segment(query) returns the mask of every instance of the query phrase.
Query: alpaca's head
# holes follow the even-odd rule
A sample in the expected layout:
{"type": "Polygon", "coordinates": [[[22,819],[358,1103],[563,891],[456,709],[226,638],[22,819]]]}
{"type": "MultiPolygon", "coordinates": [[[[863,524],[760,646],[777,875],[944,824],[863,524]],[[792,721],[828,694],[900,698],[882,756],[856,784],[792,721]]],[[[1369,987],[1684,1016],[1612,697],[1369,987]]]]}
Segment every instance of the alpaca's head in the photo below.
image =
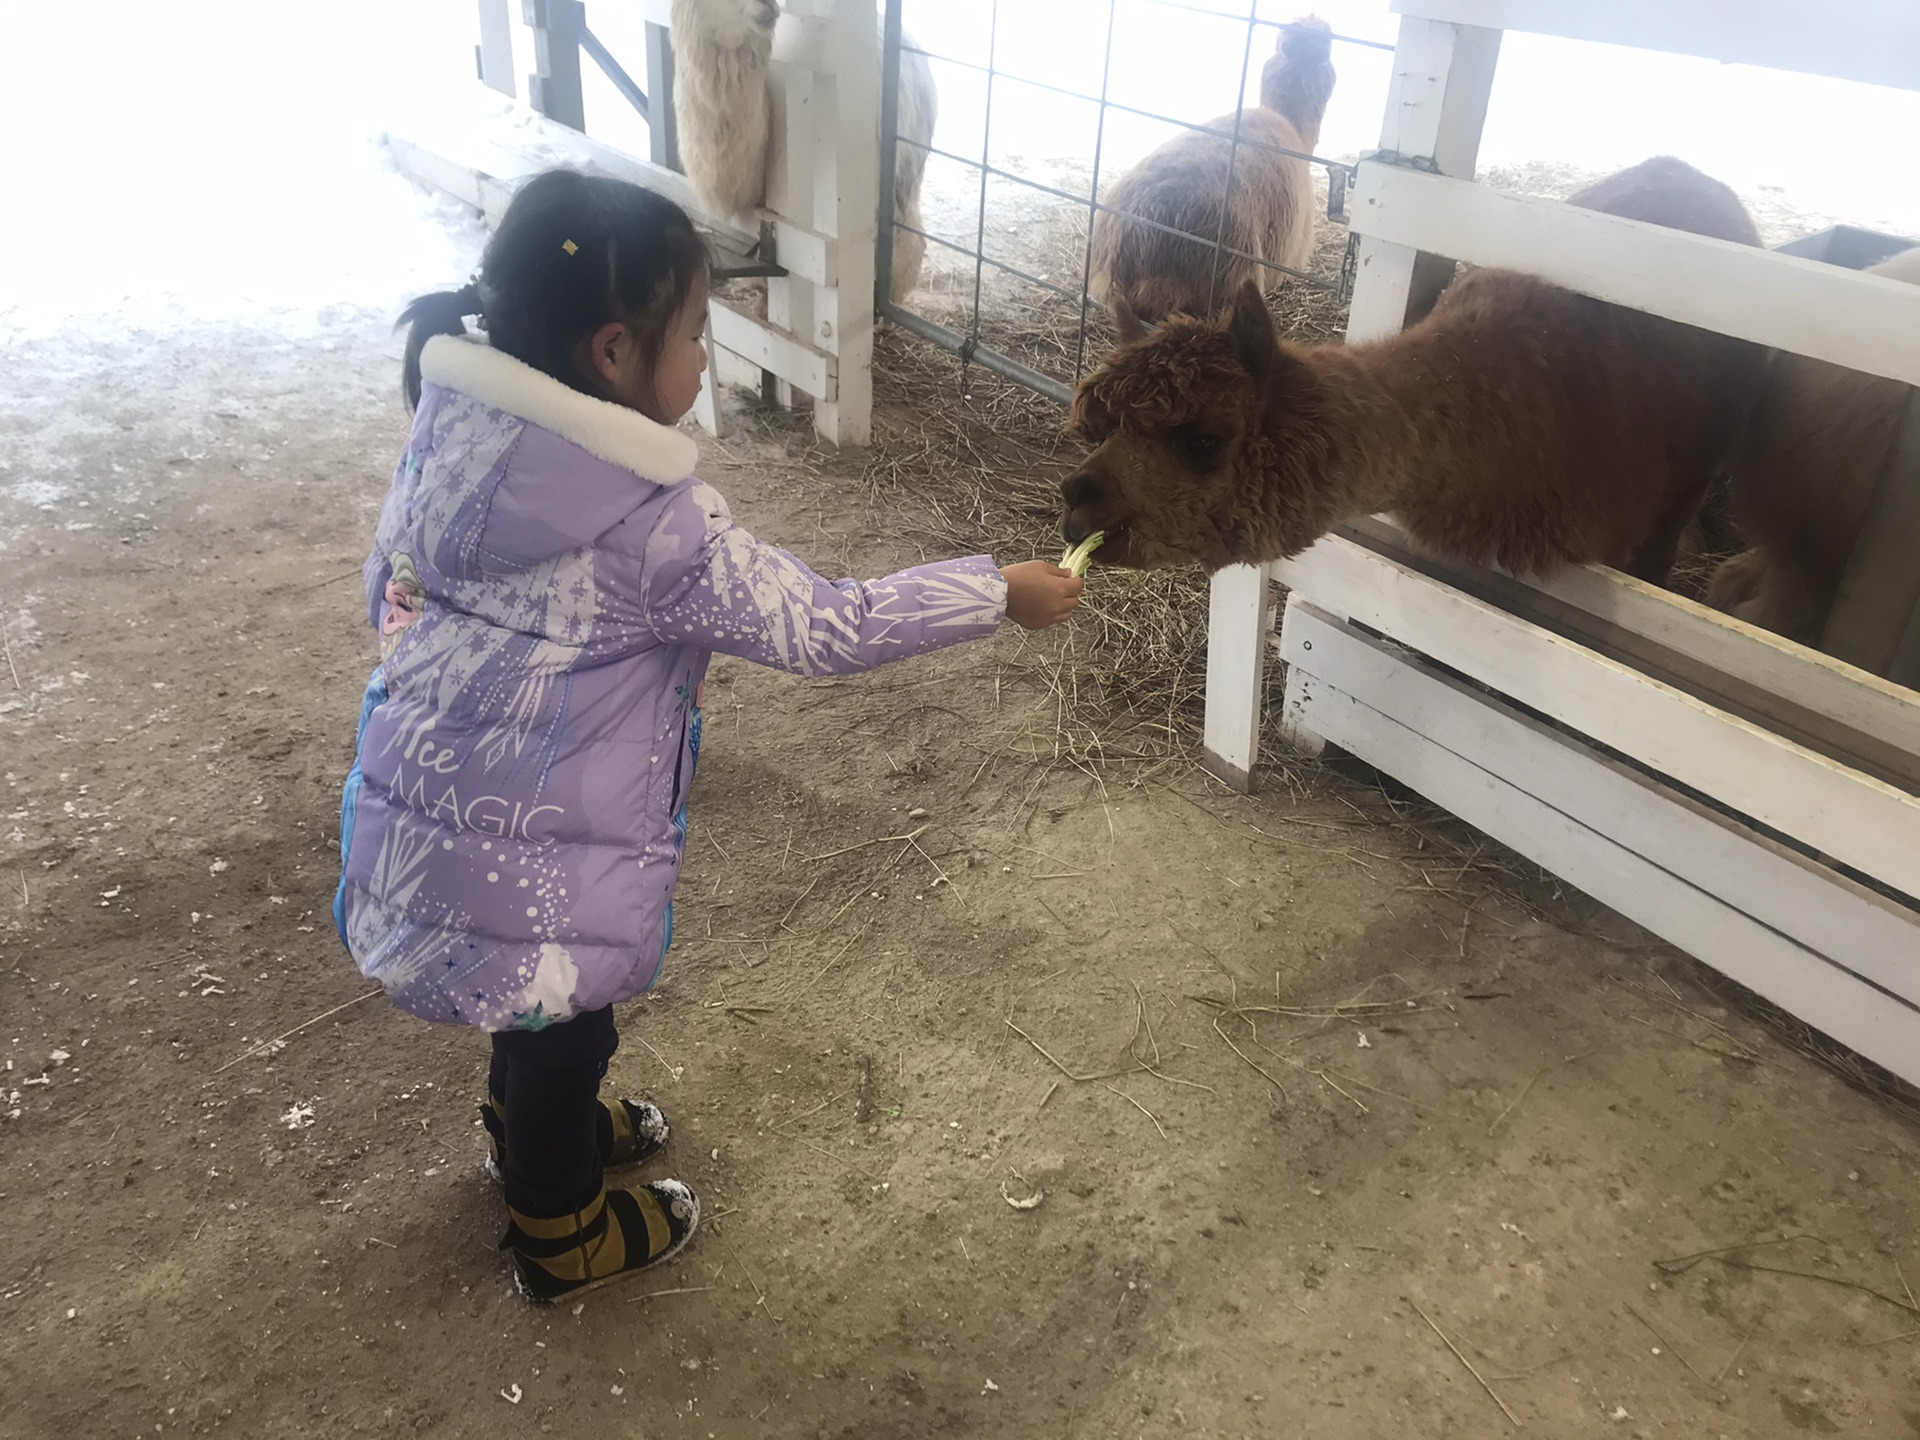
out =
{"type": "Polygon", "coordinates": [[[730,49],[754,43],[764,44],[773,31],[780,12],[779,0],[682,0],[687,14],[677,24],[687,28],[695,28],[706,42],[722,49],[730,49]]]}
{"type": "Polygon", "coordinates": [[[1250,281],[1228,309],[1209,321],[1176,314],[1149,334],[1123,303],[1117,306],[1122,344],[1078,389],[1068,420],[1069,432],[1093,448],[1079,470],[1062,485],[1063,531],[1070,542],[1105,530],[1098,562],[1144,569],[1199,564],[1211,572],[1232,563],[1263,561],[1302,550],[1332,527],[1331,497],[1309,481],[1320,442],[1310,372],[1280,349],[1263,295],[1250,281]]]}
{"type": "Polygon", "coordinates": [[[1262,66],[1261,101],[1264,106],[1295,119],[1298,124],[1310,121],[1316,130],[1331,98],[1337,75],[1331,62],[1332,28],[1318,16],[1306,15],[1281,28],[1273,54],[1262,66]]]}

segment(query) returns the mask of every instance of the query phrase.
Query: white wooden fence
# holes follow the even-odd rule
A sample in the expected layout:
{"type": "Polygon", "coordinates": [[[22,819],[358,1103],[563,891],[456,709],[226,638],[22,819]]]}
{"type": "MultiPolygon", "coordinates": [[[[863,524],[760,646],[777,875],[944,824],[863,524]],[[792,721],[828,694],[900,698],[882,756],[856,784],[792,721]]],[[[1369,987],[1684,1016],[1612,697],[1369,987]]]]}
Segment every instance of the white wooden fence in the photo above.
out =
{"type": "MultiPolygon", "coordinates": [[[[786,0],[774,37],[774,122],[765,206],[756,214],[724,217],[707,212],[682,174],[609,146],[476,83],[466,105],[388,133],[389,145],[403,171],[498,218],[519,183],[541,170],[561,163],[632,180],[677,201],[730,252],[772,262],[786,273],[768,280],[765,317],[716,299],[708,342],[713,362],[695,414],[716,434],[721,422],[716,387],[728,383],[771,392],[784,404],[809,406],[819,434],[833,444],[866,445],[871,439],[875,261],[878,201],[879,38],[873,0],[786,0]]],[[[511,62],[502,0],[481,4],[483,63],[498,73],[511,62]]],[[[640,0],[644,20],[670,30],[669,0],[640,0]]],[[[666,98],[656,79],[654,105],[666,98]]]]}
{"type": "MultiPolygon", "coordinates": [[[[1244,786],[1258,758],[1264,658],[1272,644],[1272,579],[1289,591],[1276,649],[1288,666],[1281,730],[1290,744],[1310,750],[1331,742],[1380,768],[1678,946],[1908,1080],[1920,1079],[1920,695],[1608,570],[1589,566],[1538,584],[1439,564],[1410,552],[1390,526],[1376,521],[1328,538],[1292,562],[1224,571],[1213,584],[1205,744],[1214,769],[1244,786]]],[[[1401,163],[1363,163],[1352,203],[1352,228],[1362,236],[1349,340],[1392,333],[1449,267],[1431,256],[1525,269],[1588,295],[1920,386],[1920,288],[1549,202],[1503,195],[1471,182],[1502,30],[1514,29],[1920,89],[1920,4],[1898,0],[1393,0],[1403,18],[1381,148],[1401,163]]],[[[1897,545],[1863,543],[1848,579],[1853,589],[1910,594],[1920,533],[1897,545]]],[[[1876,502],[1867,540],[1908,512],[1920,475],[1899,470],[1915,452],[1910,432],[1876,502]]],[[[1861,616],[1900,637],[1914,622],[1905,612],[1861,616]]],[[[1889,136],[1889,162],[1908,167],[1902,142],[1889,136]]]]}

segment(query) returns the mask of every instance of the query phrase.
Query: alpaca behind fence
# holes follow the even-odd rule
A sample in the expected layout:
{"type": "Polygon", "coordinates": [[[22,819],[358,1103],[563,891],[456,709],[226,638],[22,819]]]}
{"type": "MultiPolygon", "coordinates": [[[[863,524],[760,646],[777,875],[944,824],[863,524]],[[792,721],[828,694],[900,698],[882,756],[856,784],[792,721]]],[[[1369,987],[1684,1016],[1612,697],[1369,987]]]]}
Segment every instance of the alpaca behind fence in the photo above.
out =
{"type": "MultiPolygon", "coordinates": [[[[1782,353],[1773,357],[1754,414],[1731,466],[1733,506],[1744,539],[1752,548],[1722,564],[1709,589],[1708,602],[1742,619],[1809,646],[1818,644],[1851,555],[1859,541],[1875,488],[1891,462],[1912,387],[1802,356],[1782,353]]],[[[1872,266],[1869,273],[1920,285],[1920,246],[1872,266]]],[[[1920,484],[1920,476],[1895,477],[1894,483],[1920,484]]]]}
{"type": "MultiPolygon", "coordinates": [[[[729,217],[749,214],[764,203],[773,119],[769,85],[773,35],[779,12],[776,0],[673,0],[671,16],[675,59],[675,114],[682,165],[697,194],[716,214],[729,217]]],[[[903,37],[899,84],[898,143],[894,171],[896,229],[891,298],[901,303],[917,285],[927,249],[919,197],[938,112],[938,93],[928,61],[908,37],[903,37]]]]}
{"type": "MultiPolygon", "coordinates": [[[[1069,423],[1094,452],[1062,489],[1068,539],[1104,529],[1103,561],[1143,567],[1199,563],[1210,569],[1293,556],[1339,524],[1389,511],[1422,549],[1457,560],[1539,574],[1568,563],[1605,562],[1658,582],[1672,565],[1678,539],[1728,455],[1757,385],[1765,353],[1754,345],[1582,296],[1512,270],[1474,269],[1455,282],[1422,322],[1363,346],[1282,344],[1257,286],[1245,284],[1229,314],[1206,320],[1175,316],[1149,336],[1122,304],[1122,347],[1079,387],[1069,423]]],[[[1599,182],[1569,203],[1756,246],[1756,228],[1732,190],[1677,160],[1661,157],[1599,182]]]]}
{"type": "Polygon", "coordinates": [[[1308,154],[1315,145],[1335,81],[1329,26],[1312,16],[1285,29],[1263,69],[1260,104],[1208,122],[1209,133],[1185,132],[1151,153],[1116,183],[1093,222],[1090,294],[1111,308],[1120,300],[1150,324],[1176,312],[1204,316],[1250,280],[1269,292],[1287,278],[1283,268],[1302,270],[1313,251],[1316,202],[1308,154]]]}

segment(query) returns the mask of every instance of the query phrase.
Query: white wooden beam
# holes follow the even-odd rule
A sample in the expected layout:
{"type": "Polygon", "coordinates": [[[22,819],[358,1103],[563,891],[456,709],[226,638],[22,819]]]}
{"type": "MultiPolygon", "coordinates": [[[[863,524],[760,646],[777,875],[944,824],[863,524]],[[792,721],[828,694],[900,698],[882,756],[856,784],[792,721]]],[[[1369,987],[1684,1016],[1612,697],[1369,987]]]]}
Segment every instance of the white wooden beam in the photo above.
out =
{"type": "Polygon", "coordinates": [[[514,69],[511,22],[507,0],[478,0],[479,43],[477,47],[478,71],[482,83],[508,97],[515,97],[517,90],[514,69]]]}
{"type": "MultiPolygon", "coordinates": [[[[813,228],[819,221],[814,202],[815,175],[820,161],[815,76],[805,68],[777,62],[770,73],[770,95],[774,124],[767,158],[766,211],[792,224],[813,228]]],[[[802,277],[773,277],[767,281],[767,319],[770,324],[796,336],[812,336],[815,284],[802,277]]],[[[794,408],[797,397],[789,377],[775,376],[772,398],[783,408],[794,408]]],[[[782,26],[790,28],[792,21],[783,17],[782,26]]]]}
{"type": "Polygon", "coordinates": [[[1303,674],[1303,684],[1313,693],[1317,727],[1338,745],[1388,773],[1511,848],[1866,1057],[1910,1081],[1920,1084],[1920,1012],[1645,856],[1645,828],[1624,845],[1586,822],[1526,792],[1507,777],[1509,756],[1529,732],[1561,747],[1547,768],[1590,773],[1598,757],[1573,741],[1535,729],[1499,700],[1453,689],[1477,705],[1479,738],[1464,756],[1422,734],[1446,687],[1409,685],[1399,714],[1380,711],[1340,690],[1337,679],[1303,674]]]}
{"type": "MultiPolygon", "coordinates": [[[[441,164],[472,172],[471,189],[485,179],[511,194],[527,177],[558,165],[568,165],[634,182],[673,201],[703,225],[743,251],[757,242],[758,235],[742,228],[732,217],[715,217],[702,205],[685,176],[653,164],[538,115],[526,106],[510,101],[476,82],[469,90],[454,92],[458,98],[439,105],[431,115],[417,114],[386,132],[389,147],[437,156],[441,164]]],[[[422,177],[423,182],[441,186],[438,178],[422,177]]],[[[468,199],[456,189],[457,198],[468,199]]]]}
{"type": "Polygon", "coordinates": [[[1420,554],[1393,525],[1377,517],[1347,528],[1359,543],[1608,655],[1668,678],[1681,674],[1680,686],[1883,776],[1899,777],[1908,788],[1920,789],[1920,729],[1912,690],[1641,580],[1598,565],[1565,568],[1548,577],[1522,579],[1499,572],[1456,565],[1420,554]]]}
{"type": "MultiPolygon", "coordinates": [[[[1294,753],[1314,757],[1324,754],[1327,742],[1314,726],[1313,705],[1314,692],[1308,685],[1309,669],[1288,664],[1286,673],[1279,729],[1283,743],[1294,753]]],[[[1312,652],[1312,639],[1299,640],[1289,633],[1303,610],[1299,596],[1289,593],[1284,602],[1279,633],[1273,637],[1276,659],[1290,652],[1312,652]]]]}
{"type": "Polygon", "coordinates": [[[1399,563],[1335,535],[1275,569],[1279,579],[1314,603],[1375,630],[1635,761],[1911,896],[1920,898],[1920,798],[1824,756],[1399,563]]]}
{"type": "Polygon", "coordinates": [[[1288,609],[1282,653],[1304,678],[1318,676],[1361,703],[1404,720],[1414,716],[1423,738],[1496,771],[1504,780],[1712,895],[1906,1001],[1920,1007],[1920,915],[1688,799],[1625,765],[1596,754],[1570,762],[1579,745],[1538,722],[1516,715],[1498,726],[1503,736],[1497,751],[1488,746],[1491,719],[1484,695],[1430,670],[1405,652],[1352,629],[1295,597],[1288,609]]]}
{"type": "Polygon", "coordinates": [[[716,303],[711,308],[712,339],[719,345],[797,387],[805,395],[832,400],[836,393],[836,363],[833,358],[798,342],[764,322],[716,303]]]}
{"type": "Polygon", "coordinates": [[[835,241],[837,272],[833,286],[815,286],[809,342],[831,351],[837,362],[838,389],[815,406],[816,430],[833,445],[864,446],[872,442],[872,359],[875,325],[875,262],[878,220],[880,144],[879,133],[881,59],[878,27],[871,0],[836,0],[828,26],[827,40],[834,59],[834,74],[815,76],[816,95],[827,102],[819,118],[815,227],[835,241]]]}
{"type": "Polygon", "coordinates": [[[740,388],[757,394],[765,373],[758,364],[723,346],[710,342],[711,373],[719,386],[740,388]]]}
{"type": "Polygon", "coordinates": [[[838,284],[837,245],[831,238],[781,217],[771,216],[769,220],[775,235],[775,259],[791,278],[806,281],[814,285],[833,286],[838,284]]]}
{"type": "MultiPolygon", "coordinates": [[[[1500,47],[1499,31],[1409,18],[1401,23],[1379,148],[1406,159],[1429,159],[1441,173],[1467,180],[1473,178],[1500,47]]],[[[1443,254],[1422,254],[1413,246],[1365,236],[1360,242],[1347,337],[1351,344],[1396,332],[1429,309],[1453,273],[1453,259],[1443,254]]]]}
{"type": "Polygon", "coordinates": [[[833,20],[800,13],[789,6],[781,16],[775,32],[774,60],[794,69],[821,75],[834,75],[849,62],[847,57],[836,52],[833,20]]]}
{"type": "Polygon", "coordinates": [[[1746,64],[1906,89],[1920,89],[1920,8],[1907,0],[1657,0],[1392,0],[1391,8],[1402,15],[1704,57],[1722,63],[1746,64]]]}
{"type": "Polygon", "coordinates": [[[524,176],[519,158],[479,141],[450,144],[444,141],[419,141],[391,131],[386,136],[386,146],[399,172],[420,184],[439,191],[481,212],[489,226],[496,226],[524,176]]]}
{"type": "Polygon", "coordinates": [[[1869,373],[1920,386],[1920,286],[1570,206],[1562,202],[1504,194],[1484,186],[1381,163],[1361,163],[1351,202],[1353,230],[1376,238],[1431,249],[1474,264],[1522,270],[1594,297],[1869,373]]]}
{"type": "Polygon", "coordinates": [[[1259,747],[1267,637],[1271,629],[1271,587],[1266,567],[1235,565],[1216,573],[1211,586],[1202,763],[1209,771],[1243,793],[1249,789],[1259,747]]]}

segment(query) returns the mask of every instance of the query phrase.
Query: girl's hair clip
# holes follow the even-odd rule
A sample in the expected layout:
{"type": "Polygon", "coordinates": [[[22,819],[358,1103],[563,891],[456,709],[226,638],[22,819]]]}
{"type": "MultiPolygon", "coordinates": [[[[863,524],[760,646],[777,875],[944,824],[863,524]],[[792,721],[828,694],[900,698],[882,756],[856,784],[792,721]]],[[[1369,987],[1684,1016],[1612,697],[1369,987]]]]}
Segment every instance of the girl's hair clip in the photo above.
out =
{"type": "Polygon", "coordinates": [[[563,241],[561,247],[566,253],[570,257],[577,253],[579,248],[575,242],[570,238],[563,241]]]}

